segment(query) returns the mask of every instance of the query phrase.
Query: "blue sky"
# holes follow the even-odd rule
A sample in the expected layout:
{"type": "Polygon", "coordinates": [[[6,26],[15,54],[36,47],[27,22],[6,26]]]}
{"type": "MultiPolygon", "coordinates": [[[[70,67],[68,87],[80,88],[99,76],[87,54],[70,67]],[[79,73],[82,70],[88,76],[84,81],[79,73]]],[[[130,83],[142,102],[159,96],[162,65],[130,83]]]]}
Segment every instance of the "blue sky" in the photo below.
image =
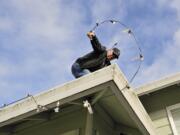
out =
{"type": "MultiPolygon", "coordinates": [[[[136,36],[141,43],[141,48],[143,52],[145,59],[139,73],[135,79],[132,85],[136,86],[144,84],[148,82],[156,80],[166,76],[180,72],[180,56],[178,53],[180,49],[180,6],[180,0],[153,0],[149,1],[141,0],[95,0],[90,0],[89,1],[81,0],[0,0],[0,104],[9,103],[26,96],[28,93],[35,94],[74,79],[71,73],[71,66],[75,59],[85,54],[91,50],[91,46],[87,37],[86,38],[86,33],[93,27],[96,22],[102,21],[108,19],[114,19],[119,20],[132,28],[136,36]]],[[[118,61],[116,61],[128,79],[130,78],[137,68],[138,62],[133,62],[129,60],[132,55],[138,54],[138,50],[132,45],[134,44],[129,37],[125,36],[120,32],[119,34],[113,34],[108,38],[104,38],[105,34],[100,36],[104,44],[110,44],[114,38],[118,37],[121,41],[120,47],[122,55],[118,61]]],[[[111,32],[112,26],[103,26],[97,30],[102,31],[106,29],[111,32]]],[[[117,26],[117,29],[123,29],[117,26]]]]}

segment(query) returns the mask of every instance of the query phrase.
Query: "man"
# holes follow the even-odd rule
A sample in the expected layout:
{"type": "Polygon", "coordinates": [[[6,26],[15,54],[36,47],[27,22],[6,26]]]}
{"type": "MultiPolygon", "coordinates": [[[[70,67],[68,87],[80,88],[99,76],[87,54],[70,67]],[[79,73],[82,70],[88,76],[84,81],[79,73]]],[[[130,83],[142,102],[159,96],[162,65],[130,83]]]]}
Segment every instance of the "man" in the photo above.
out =
{"type": "Polygon", "coordinates": [[[89,53],[82,57],[78,58],[72,66],[72,73],[76,79],[84,75],[90,73],[88,72],[93,72],[97,70],[107,66],[111,64],[110,61],[116,58],[117,60],[120,54],[120,50],[118,48],[114,48],[106,50],[106,47],[101,45],[101,44],[96,36],[94,32],[88,32],[87,35],[90,40],[90,41],[92,45],[93,51],[89,53]]]}

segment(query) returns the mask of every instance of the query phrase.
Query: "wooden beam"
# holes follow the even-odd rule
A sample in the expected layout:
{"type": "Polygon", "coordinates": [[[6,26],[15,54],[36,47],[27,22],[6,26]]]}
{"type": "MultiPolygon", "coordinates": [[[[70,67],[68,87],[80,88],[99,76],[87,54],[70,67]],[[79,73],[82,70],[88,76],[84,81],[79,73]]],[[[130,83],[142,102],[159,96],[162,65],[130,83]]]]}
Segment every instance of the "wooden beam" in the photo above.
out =
{"type": "Polygon", "coordinates": [[[105,94],[109,87],[106,88],[106,89],[99,92],[92,101],[91,105],[92,104],[93,105],[97,102],[98,102],[99,99],[101,99],[101,97],[105,94]]]}
{"type": "Polygon", "coordinates": [[[52,112],[45,112],[41,113],[37,115],[33,116],[23,119],[23,121],[45,121],[50,119],[51,115],[52,112]]]}
{"type": "Polygon", "coordinates": [[[91,115],[87,109],[86,116],[86,122],[85,131],[85,135],[93,135],[93,115],[92,113],[91,115]]]}

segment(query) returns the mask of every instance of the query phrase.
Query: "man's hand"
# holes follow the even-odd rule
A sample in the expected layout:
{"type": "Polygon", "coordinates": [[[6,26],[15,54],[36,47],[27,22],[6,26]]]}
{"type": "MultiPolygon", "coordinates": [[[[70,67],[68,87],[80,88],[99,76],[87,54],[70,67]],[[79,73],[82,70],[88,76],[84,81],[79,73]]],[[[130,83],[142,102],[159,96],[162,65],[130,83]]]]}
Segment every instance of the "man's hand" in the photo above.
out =
{"type": "Polygon", "coordinates": [[[91,31],[87,33],[88,38],[89,38],[91,41],[94,35],[95,37],[95,33],[91,31]]]}

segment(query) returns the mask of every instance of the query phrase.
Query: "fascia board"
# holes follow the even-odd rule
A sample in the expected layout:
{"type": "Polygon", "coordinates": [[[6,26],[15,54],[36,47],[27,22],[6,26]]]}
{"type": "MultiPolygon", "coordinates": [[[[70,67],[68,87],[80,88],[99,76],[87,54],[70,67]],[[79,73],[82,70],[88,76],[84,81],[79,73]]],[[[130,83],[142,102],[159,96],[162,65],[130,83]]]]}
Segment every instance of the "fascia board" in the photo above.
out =
{"type": "Polygon", "coordinates": [[[114,78],[113,78],[115,85],[116,83],[117,88],[112,88],[116,96],[121,103],[129,114],[136,124],[139,129],[143,134],[144,135],[155,135],[157,134],[154,126],[152,122],[152,121],[147,113],[144,108],[138,97],[134,91],[131,87],[127,88],[126,87],[128,84],[123,75],[120,71],[118,67],[116,67],[114,71],[114,78]]]}
{"type": "MultiPolygon", "coordinates": [[[[113,93],[114,92],[121,103],[127,103],[123,105],[129,113],[131,117],[136,123],[139,128],[142,132],[142,133],[147,134],[155,135],[155,131],[152,125],[152,122],[149,117],[142,105],[137,96],[133,91],[132,88],[127,89],[125,86],[128,85],[128,81],[125,78],[123,74],[120,70],[116,64],[112,65],[80,78],[65,84],[61,86],[56,87],[47,91],[34,96],[35,99],[38,104],[43,106],[47,106],[52,105],[49,107],[55,107],[57,101],[60,101],[60,104],[64,104],[75,99],[77,99],[90,94],[98,91],[101,90],[101,87],[97,89],[97,86],[102,86],[102,88],[108,87],[105,85],[109,85],[108,81],[109,82],[116,84],[111,86],[117,86],[118,89],[116,89],[112,88],[113,93]],[[123,99],[120,97],[124,97],[123,99]]],[[[0,127],[7,125],[27,117],[37,114],[36,110],[37,106],[32,99],[33,98],[28,98],[11,105],[4,108],[0,110],[0,127]]]]}
{"type": "MultiPolygon", "coordinates": [[[[46,106],[50,104],[72,96],[82,92],[88,93],[88,89],[92,88],[99,85],[112,80],[113,76],[113,70],[114,65],[112,65],[105,68],[104,68],[95,72],[91,74],[89,74],[78,79],[72,81],[61,86],[58,86],[47,91],[34,96],[34,98],[38,104],[39,105],[46,106]]],[[[0,109],[0,127],[30,116],[37,114],[36,109],[37,109],[37,105],[31,97],[29,97],[5,107],[0,109]]]]}
{"type": "Polygon", "coordinates": [[[135,91],[138,96],[140,96],[151,93],[156,91],[161,90],[165,88],[176,84],[180,84],[180,73],[177,73],[177,74],[169,76],[159,80],[155,81],[139,87],[134,89],[136,90],[135,91]]]}

